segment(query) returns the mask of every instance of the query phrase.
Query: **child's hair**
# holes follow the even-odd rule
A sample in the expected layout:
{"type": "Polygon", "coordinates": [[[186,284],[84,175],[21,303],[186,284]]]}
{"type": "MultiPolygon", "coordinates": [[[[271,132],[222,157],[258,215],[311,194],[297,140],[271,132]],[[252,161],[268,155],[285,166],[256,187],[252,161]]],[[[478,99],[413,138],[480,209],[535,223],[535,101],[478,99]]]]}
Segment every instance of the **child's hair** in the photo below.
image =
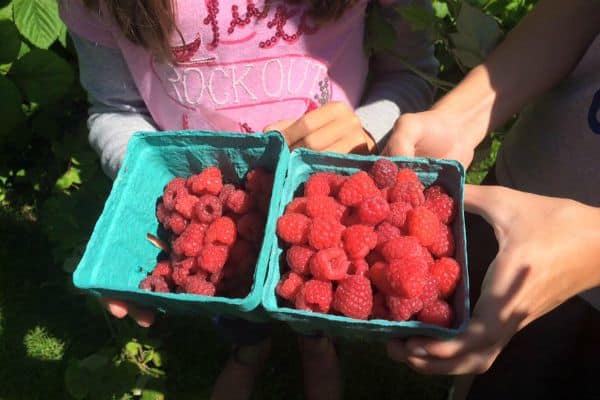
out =
{"type": "MultiPolygon", "coordinates": [[[[127,39],[147,49],[160,59],[172,59],[170,48],[169,37],[174,31],[179,32],[175,24],[172,0],[83,0],[84,4],[93,9],[98,9],[101,2],[110,17],[115,20],[121,31],[127,39]]],[[[338,18],[359,0],[285,0],[292,3],[309,2],[311,14],[321,22],[338,18]]]]}

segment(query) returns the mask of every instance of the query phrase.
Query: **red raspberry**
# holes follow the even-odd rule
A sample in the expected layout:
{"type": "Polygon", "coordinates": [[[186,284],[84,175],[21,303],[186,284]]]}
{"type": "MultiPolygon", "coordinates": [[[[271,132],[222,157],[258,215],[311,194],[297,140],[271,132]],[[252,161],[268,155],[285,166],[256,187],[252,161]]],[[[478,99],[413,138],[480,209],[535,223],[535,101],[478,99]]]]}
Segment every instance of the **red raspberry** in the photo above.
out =
{"type": "Polygon", "coordinates": [[[199,202],[199,198],[193,195],[187,194],[179,193],[176,198],[175,210],[178,212],[188,220],[192,218],[195,205],[199,202]]]}
{"type": "Polygon", "coordinates": [[[436,279],[430,274],[426,274],[426,282],[422,293],[419,298],[420,298],[424,306],[432,303],[440,298],[440,291],[439,291],[436,279]]]}
{"type": "Polygon", "coordinates": [[[308,242],[308,233],[310,228],[311,222],[310,218],[302,214],[294,213],[287,213],[280,217],[277,222],[277,235],[284,241],[290,244],[303,244],[308,242]]]}
{"type": "Polygon", "coordinates": [[[447,225],[439,224],[438,232],[436,234],[433,242],[428,248],[434,256],[438,257],[450,257],[454,255],[455,247],[453,234],[447,225]]]}
{"type": "Polygon", "coordinates": [[[214,296],[216,291],[215,286],[210,282],[206,281],[205,277],[201,276],[194,275],[189,277],[186,282],[184,287],[186,292],[192,294],[210,296],[214,296]]]}
{"type": "Polygon", "coordinates": [[[375,293],[373,296],[373,308],[370,317],[372,319],[376,319],[389,320],[391,319],[390,312],[387,306],[386,301],[386,296],[382,293],[375,293]]]}
{"type": "Polygon", "coordinates": [[[410,319],[423,308],[423,304],[420,298],[405,298],[394,296],[388,296],[386,300],[387,300],[387,305],[389,309],[392,320],[399,321],[406,321],[410,319]]]}
{"type": "Polygon", "coordinates": [[[316,173],[310,176],[306,182],[304,188],[304,197],[321,196],[327,196],[331,193],[330,180],[330,173],[321,172],[320,173],[316,173]]]}
{"type": "Polygon", "coordinates": [[[382,249],[387,242],[393,239],[401,237],[402,233],[400,229],[394,226],[388,222],[383,222],[377,226],[376,231],[378,238],[377,249],[382,249]]]}
{"type": "Polygon", "coordinates": [[[398,184],[402,183],[409,182],[417,183],[421,185],[421,191],[423,191],[422,185],[418,176],[415,171],[409,168],[403,168],[398,171],[398,172],[396,176],[396,183],[398,184]]]}
{"type": "Polygon", "coordinates": [[[210,224],[206,232],[205,239],[205,243],[210,244],[221,244],[225,245],[230,246],[236,241],[237,235],[237,231],[235,222],[230,218],[225,216],[217,219],[210,224]]]}
{"type": "Polygon", "coordinates": [[[355,206],[359,204],[367,198],[379,195],[380,193],[377,187],[369,175],[363,171],[359,171],[346,180],[340,189],[338,196],[341,203],[347,206],[355,206]]]}
{"type": "Polygon", "coordinates": [[[388,222],[397,227],[403,231],[406,231],[406,218],[408,213],[412,208],[411,204],[401,201],[397,202],[390,203],[390,212],[386,220],[388,222]]]}
{"type": "Polygon", "coordinates": [[[325,249],[338,246],[340,243],[342,234],[345,228],[341,223],[332,218],[325,218],[323,219],[314,219],[308,233],[308,243],[314,248],[318,250],[325,249]]]}
{"type": "Polygon", "coordinates": [[[285,213],[285,214],[292,213],[306,214],[306,208],[307,198],[305,197],[297,197],[299,198],[295,198],[286,206],[285,213]]]}
{"type": "MultiPolygon", "coordinates": [[[[224,272],[224,268],[220,270],[207,276],[209,282],[216,286],[216,285],[220,284],[223,280],[225,275],[224,272]]],[[[219,287],[215,290],[220,291],[219,287]]]]}
{"type": "Polygon", "coordinates": [[[161,201],[159,201],[156,208],[156,215],[158,220],[163,226],[167,227],[168,225],[168,220],[170,216],[170,211],[166,209],[165,204],[161,201]]]}
{"type": "Polygon", "coordinates": [[[187,190],[185,188],[185,180],[182,178],[175,178],[166,185],[162,199],[165,206],[167,210],[172,211],[175,207],[176,199],[178,192],[182,191],[187,194],[187,190]]]}
{"type": "Polygon", "coordinates": [[[370,225],[376,225],[378,224],[387,218],[390,212],[390,207],[388,203],[385,199],[378,195],[365,199],[358,207],[358,215],[359,219],[363,224],[370,225]]]}
{"type": "Polygon", "coordinates": [[[416,237],[422,245],[426,247],[432,245],[439,233],[441,224],[436,215],[425,207],[417,207],[410,211],[407,216],[407,226],[409,235],[416,237]]]}
{"type": "Polygon", "coordinates": [[[398,296],[403,297],[412,298],[421,296],[426,285],[428,268],[425,260],[421,257],[407,257],[405,258],[391,262],[388,267],[388,279],[393,290],[398,296]]]}
{"type": "Polygon", "coordinates": [[[216,219],[222,217],[222,204],[219,199],[219,198],[213,195],[203,195],[195,205],[194,210],[194,215],[199,222],[206,223],[210,223],[216,219]]]}
{"type": "Polygon", "coordinates": [[[383,257],[389,262],[395,261],[403,258],[421,256],[425,250],[419,243],[417,239],[411,236],[403,236],[401,237],[395,238],[388,241],[381,250],[383,257]]]}
{"type": "Polygon", "coordinates": [[[283,275],[277,285],[276,290],[276,294],[280,296],[280,297],[289,301],[293,301],[297,294],[300,290],[304,283],[304,278],[294,272],[290,272],[283,275]]]}
{"type": "Polygon", "coordinates": [[[166,260],[157,263],[151,275],[155,276],[170,277],[172,273],[172,267],[170,261],[166,260]]]}
{"type": "Polygon", "coordinates": [[[461,277],[461,268],[457,261],[452,258],[445,257],[436,261],[430,268],[430,272],[436,281],[441,297],[445,299],[452,295],[461,277]]]}
{"type": "Polygon", "coordinates": [[[384,199],[389,203],[389,193],[391,189],[391,187],[387,187],[380,190],[381,196],[384,199]]]}
{"type": "Polygon", "coordinates": [[[355,275],[349,276],[345,279],[339,282],[334,294],[333,307],[335,309],[347,317],[366,320],[372,312],[373,304],[373,296],[370,281],[364,277],[355,275]]]}
{"type": "Polygon", "coordinates": [[[256,264],[257,256],[257,252],[249,242],[242,239],[238,239],[229,250],[229,257],[226,265],[232,265],[232,272],[239,273],[243,273],[250,270],[256,264]]]}
{"type": "Polygon", "coordinates": [[[273,185],[273,181],[274,177],[272,173],[268,172],[262,168],[259,167],[249,171],[246,176],[245,188],[250,192],[261,193],[271,193],[273,185]]]}
{"type": "Polygon", "coordinates": [[[331,282],[327,282],[316,280],[309,280],[300,289],[295,298],[295,305],[297,309],[302,310],[325,313],[329,312],[333,297],[333,290],[331,282]]]}
{"type": "Polygon", "coordinates": [[[261,243],[263,239],[264,235],[264,231],[266,222],[266,218],[262,214],[255,212],[251,212],[244,215],[239,219],[237,226],[239,234],[242,238],[254,243],[261,243]]]}
{"type": "Polygon", "coordinates": [[[309,217],[316,218],[325,218],[332,217],[338,220],[340,220],[346,209],[346,207],[339,203],[334,197],[319,195],[315,195],[313,196],[307,197],[306,204],[306,213],[309,217]]]}
{"type": "Polygon", "coordinates": [[[316,279],[329,281],[330,280],[339,280],[346,277],[350,263],[344,251],[338,247],[321,250],[314,254],[309,263],[310,272],[316,279]]]}
{"type": "Polygon", "coordinates": [[[218,195],[219,201],[220,199],[221,204],[226,204],[226,202],[229,197],[236,189],[234,185],[232,184],[224,184],[222,188],[218,195]]]}
{"type": "Polygon", "coordinates": [[[206,229],[207,231],[206,225],[191,222],[179,237],[173,242],[172,249],[175,254],[180,255],[184,255],[188,257],[196,257],[200,252],[202,248],[206,229]]]}
{"type": "Polygon", "coordinates": [[[139,287],[140,289],[149,291],[166,293],[170,291],[167,283],[164,277],[160,276],[152,275],[148,276],[140,282],[139,287]]]}
{"type": "Polygon", "coordinates": [[[170,215],[167,220],[167,224],[165,226],[172,230],[172,232],[178,235],[182,234],[188,225],[188,220],[183,217],[182,215],[175,211],[173,211],[170,215]]]}
{"type": "Polygon", "coordinates": [[[334,196],[338,196],[339,191],[344,183],[349,177],[347,176],[339,175],[335,174],[331,173],[333,174],[329,174],[329,181],[331,189],[330,195],[334,196]]]}
{"type": "Polygon", "coordinates": [[[424,323],[432,324],[447,328],[451,326],[453,315],[452,311],[450,307],[447,303],[442,300],[438,300],[424,307],[417,315],[418,320],[424,323]]]}
{"type": "Polygon", "coordinates": [[[455,213],[455,208],[453,199],[448,195],[441,193],[437,193],[439,194],[426,196],[424,206],[433,212],[439,219],[443,224],[450,224],[453,220],[455,213]]]}
{"type": "Polygon", "coordinates": [[[447,195],[446,191],[442,186],[438,185],[433,185],[423,191],[425,195],[426,200],[428,198],[434,198],[440,195],[447,195]]]}
{"type": "Polygon", "coordinates": [[[377,262],[372,265],[369,271],[369,277],[374,286],[381,292],[387,295],[392,294],[393,290],[389,282],[387,274],[388,274],[388,265],[384,262],[377,262]]]}
{"type": "Polygon", "coordinates": [[[227,246],[207,244],[208,245],[204,246],[197,260],[198,265],[204,270],[211,273],[215,273],[221,270],[225,264],[227,260],[228,254],[228,250],[227,246]]]}
{"type": "Polygon", "coordinates": [[[365,277],[367,277],[369,272],[369,266],[365,259],[355,259],[353,261],[352,259],[349,269],[349,274],[352,275],[357,275],[365,277]]]}
{"type": "Polygon", "coordinates": [[[173,261],[172,264],[173,269],[179,269],[177,268],[183,269],[189,272],[195,269],[197,265],[195,257],[188,257],[175,261],[173,261]]]}
{"type": "Polygon", "coordinates": [[[344,248],[349,257],[353,259],[365,258],[371,250],[374,249],[377,244],[377,235],[371,226],[364,225],[354,225],[345,229],[343,233],[343,240],[344,248]]]}
{"type": "Polygon", "coordinates": [[[194,194],[199,196],[205,194],[209,194],[218,195],[223,187],[222,175],[220,169],[216,167],[208,167],[198,174],[190,176],[187,181],[186,184],[189,190],[194,194]]]}
{"type": "Polygon", "coordinates": [[[172,275],[172,279],[175,284],[180,287],[184,287],[186,282],[190,275],[190,270],[187,269],[174,266],[172,275]]]}
{"type": "Polygon", "coordinates": [[[396,181],[396,176],[398,172],[398,168],[395,163],[387,159],[382,158],[376,161],[370,169],[369,174],[373,179],[376,184],[379,188],[383,188],[390,187],[394,185],[396,181]]]}
{"type": "Polygon", "coordinates": [[[309,266],[309,262],[311,258],[315,252],[308,247],[295,245],[289,248],[286,252],[286,258],[287,264],[292,271],[298,274],[303,275],[308,275],[310,272],[309,266]]]}
{"type": "Polygon", "coordinates": [[[425,200],[424,198],[422,186],[420,183],[410,182],[398,182],[389,192],[388,196],[388,200],[392,203],[396,202],[401,201],[408,203],[413,207],[417,207],[423,204],[425,200]]]}
{"type": "Polygon", "coordinates": [[[252,207],[252,200],[249,194],[242,190],[235,190],[229,195],[225,204],[227,208],[237,214],[244,214],[248,212],[252,207]]]}

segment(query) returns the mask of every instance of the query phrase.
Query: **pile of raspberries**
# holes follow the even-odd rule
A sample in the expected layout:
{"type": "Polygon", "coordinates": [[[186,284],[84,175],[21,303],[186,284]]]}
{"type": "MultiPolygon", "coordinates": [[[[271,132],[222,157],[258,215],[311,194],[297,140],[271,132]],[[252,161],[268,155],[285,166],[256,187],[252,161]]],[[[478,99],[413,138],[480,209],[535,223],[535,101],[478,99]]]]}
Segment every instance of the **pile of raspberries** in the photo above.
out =
{"type": "Polygon", "coordinates": [[[162,292],[188,293],[208,296],[245,297],[251,288],[256,261],[262,243],[273,182],[273,175],[260,168],[253,169],[247,173],[243,190],[231,184],[224,184],[221,170],[213,166],[187,178],[176,177],[167,184],[161,199],[157,202],[156,215],[162,227],[166,229],[170,251],[157,264],[151,274],[138,285],[141,289],[162,292]]]}
{"type": "Polygon", "coordinates": [[[396,164],[386,159],[378,159],[369,172],[360,171],[350,176],[343,176],[327,172],[314,173],[305,183],[303,197],[294,198],[277,222],[277,235],[287,246],[285,253],[286,262],[276,292],[286,305],[297,309],[323,313],[333,313],[356,319],[381,319],[397,321],[416,320],[445,327],[451,327],[453,314],[447,301],[453,294],[461,275],[461,269],[454,257],[454,240],[450,226],[455,216],[455,202],[440,185],[434,185],[425,189],[415,172],[410,168],[398,169],[396,164]]]}

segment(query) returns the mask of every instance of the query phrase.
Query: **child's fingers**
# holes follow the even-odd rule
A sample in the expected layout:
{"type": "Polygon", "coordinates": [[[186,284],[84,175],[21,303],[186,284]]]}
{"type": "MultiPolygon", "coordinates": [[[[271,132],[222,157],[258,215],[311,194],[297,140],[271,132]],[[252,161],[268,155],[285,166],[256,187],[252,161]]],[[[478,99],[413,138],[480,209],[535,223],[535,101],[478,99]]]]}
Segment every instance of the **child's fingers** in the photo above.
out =
{"type": "Polygon", "coordinates": [[[154,311],[130,305],[129,308],[129,315],[136,321],[139,326],[146,328],[150,327],[154,323],[155,317],[154,311]]]}
{"type": "Polygon", "coordinates": [[[126,302],[119,300],[107,298],[100,298],[100,301],[109,312],[115,317],[121,319],[128,315],[128,305],[126,302]]]}
{"type": "Polygon", "coordinates": [[[335,120],[337,115],[331,105],[327,104],[306,114],[297,120],[290,126],[285,129],[284,135],[288,141],[289,145],[294,145],[305,137],[315,132],[326,125],[330,122],[335,120]]]}
{"type": "Polygon", "coordinates": [[[315,131],[305,136],[291,146],[292,149],[299,148],[306,148],[318,151],[324,151],[331,146],[343,138],[349,127],[344,123],[340,121],[331,121],[315,131]]]}
{"type": "Polygon", "coordinates": [[[287,128],[292,125],[295,121],[295,120],[288,119],[284,119],[269,125],[263,128],[263,132],[276,131],[283,132],[287,128]]]}

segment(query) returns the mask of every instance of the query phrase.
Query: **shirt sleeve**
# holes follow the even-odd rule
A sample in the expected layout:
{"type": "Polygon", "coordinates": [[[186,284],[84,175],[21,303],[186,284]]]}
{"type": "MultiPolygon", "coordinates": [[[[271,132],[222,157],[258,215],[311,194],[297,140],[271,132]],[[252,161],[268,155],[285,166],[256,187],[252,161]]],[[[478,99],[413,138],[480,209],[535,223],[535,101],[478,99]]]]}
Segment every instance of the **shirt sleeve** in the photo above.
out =
{"type": "Polygon", "coordinates": [[[80,78],[82,85],[87,91],[90,104],[88,123],[90,144],[100,157],[103,170],[109,177],[114,179],[125,155],[128,141],[135,132],[142,131],[156,131],[157,129],[137,88],[120,50],[106,47],[91,42],[71,32],[71,36],[79,57],[80,78]]]}
{"type": "MultiPolygon", "coordinates": [[[[403,113],[422,111],[428,109],[433,101],[434,89],[427,81],[413,72],[406,64],[428,75],[435,76],[438,70],[438,63],[434,55],[434,47],[426,31],[413,31],[409,23],[402,18],[399,13],[390,7],[383,7],[384,16],[388,19],[395,29],[396,37],[394,48],[390,51],[377,53],[370,59],[370,73],[371,79],[363,97],[361,104],[355,111],[366,131],[370,133],[377,143],[379,150],[383,148],[396,119],[403,113]]],[[[416,0],[411,3],[432,11],[431,2],[426,0],[416,0]]],[[[402,5],[401,1],[384,1],[390,5],[402,5]]]]}
{"type": "Polygon", "coordinates": [[[109,23],[102,15],[100,10],[95,11],[88,8],[82,3],[82,0],[59,0],[59,9],[61,18],[71,33],[74,33],[83,38],[89,41],[105,47],[114,48],[118,47],[109,23]]]}

